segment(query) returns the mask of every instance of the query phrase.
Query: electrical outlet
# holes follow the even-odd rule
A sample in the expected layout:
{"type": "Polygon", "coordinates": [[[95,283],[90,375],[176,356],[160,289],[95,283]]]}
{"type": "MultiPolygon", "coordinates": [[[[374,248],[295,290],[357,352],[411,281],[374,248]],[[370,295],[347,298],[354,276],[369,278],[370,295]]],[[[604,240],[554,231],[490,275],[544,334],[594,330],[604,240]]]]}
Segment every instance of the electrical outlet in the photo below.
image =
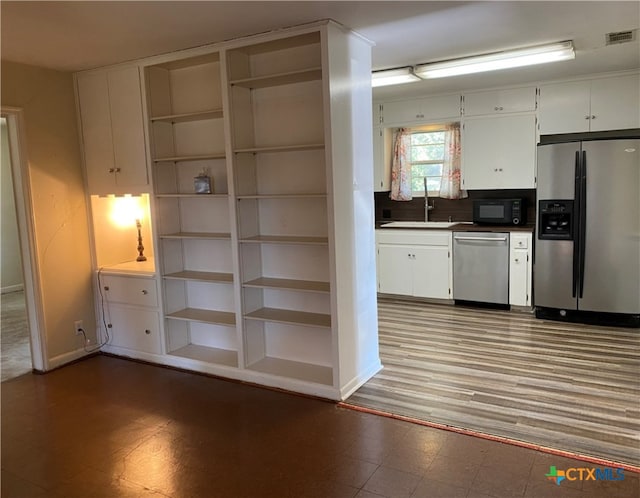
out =
{"type": "Polygon", "coordinates": [[[83,334],[82,329],[83,331],[83,322],[82,320],[78,320],[74,322],[74,331],[75,335],[81,335],[83,334]]]}

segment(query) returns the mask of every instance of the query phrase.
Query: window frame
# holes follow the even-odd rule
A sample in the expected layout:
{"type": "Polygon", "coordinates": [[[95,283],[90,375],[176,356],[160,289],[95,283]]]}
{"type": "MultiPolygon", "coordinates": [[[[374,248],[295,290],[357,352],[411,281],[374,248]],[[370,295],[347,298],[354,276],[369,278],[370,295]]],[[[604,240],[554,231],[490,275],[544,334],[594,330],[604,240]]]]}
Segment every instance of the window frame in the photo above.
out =
{"type": "MultiPolygon", "coordinates": [[[[434,124],[408,128],[409,134],[433,133],[438,132],[446,132],[451,123],[440,123],[438,124],[434,124]]],[[[443,153],[442,159],[438,160],[417,161],[415,162],[411,161],[412,167],[412,183],[413,181],[413,165],[416,164],[424,165],[433,164],[442,164],[444,169],[444,151],[443,153]]],[[[420,190],[412,190],[412,197],[424,197],[425,193],[424,188],[420,190]]],[[[436,190],[429,190],[427,193],[428,196],[435,196],[439,195],[440,189],[436,190]]],[[[442,173],[440,176],[442,182],[442,173]]],[[[433,178],[436,176],[430,176],[433,178]]]]}

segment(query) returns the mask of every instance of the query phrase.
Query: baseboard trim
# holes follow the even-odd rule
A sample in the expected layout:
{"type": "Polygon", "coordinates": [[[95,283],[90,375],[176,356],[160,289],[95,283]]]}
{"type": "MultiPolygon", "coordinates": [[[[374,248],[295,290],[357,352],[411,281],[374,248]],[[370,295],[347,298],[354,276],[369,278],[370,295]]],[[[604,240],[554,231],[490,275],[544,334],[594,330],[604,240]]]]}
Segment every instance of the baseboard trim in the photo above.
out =
{"type": "Polygon", "coordinates": [[[53,357],[48,359],[48,366],[47,371],[55,369],[70,363],[96,354],[96,352],[87,352],[82,348],[53,357]]]}
{"type": "Polygon", "coordinates": [[[343,401],[353,394],[358,389],[374,376],[382,370],[383,366],[379,359],[371,365],[367,369],[360,373],[343,387],[340,392],[340,399],[343,401]]]}

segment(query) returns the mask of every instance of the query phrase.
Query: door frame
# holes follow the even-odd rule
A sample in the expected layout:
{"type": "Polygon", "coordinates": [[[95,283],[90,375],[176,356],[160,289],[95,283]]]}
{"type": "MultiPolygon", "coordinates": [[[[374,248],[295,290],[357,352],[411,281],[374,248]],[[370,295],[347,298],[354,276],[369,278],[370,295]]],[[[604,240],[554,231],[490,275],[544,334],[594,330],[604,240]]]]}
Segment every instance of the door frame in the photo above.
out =
{"type": "Polygon", "coordinates": [[[37,259],[32,197],[29,166],[26,153],[25,128],[23,110],[16,107],[0,106],[0,114],[7,120],[7,126],[13,186],[16,209],[18,230],[22,259],[27,317],[30,334],[30,344],[33,370],[43,372],[49,369],[48,360],[46,352],[46,336],[44,332],[44,312],[39,267],[37,259]]]}

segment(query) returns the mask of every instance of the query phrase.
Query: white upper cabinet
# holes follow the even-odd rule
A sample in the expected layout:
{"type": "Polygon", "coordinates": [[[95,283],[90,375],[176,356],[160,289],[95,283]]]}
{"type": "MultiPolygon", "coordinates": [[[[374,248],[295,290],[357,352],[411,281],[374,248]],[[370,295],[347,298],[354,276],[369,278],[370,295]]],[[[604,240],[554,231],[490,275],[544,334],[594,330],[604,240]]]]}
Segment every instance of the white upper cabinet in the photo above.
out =
{"type": "Polygon", "coordinates": [[[374,126],[379,125],[381,124],[382,120],[382,104],[378,103],[375,103],[372,108],[373,124],[374,126]]]}
{"type": "Polygon", "coordinates": [[[392,129],[383,127],[379,125],[373,127],[373,145],[374,187],[374,191],[389,191],[391,182],[391,159],[393,134],[392,129]]]}
{"type": "Polygon", "coordinates": [[[382,105],[382,123],[386,126],[398,125],[399,126],[411,124],[439,122],[453,120],[458,120],[460,116],[460,95],[444,95],[411,100],[392,102],[387,102],[382,105]]]}
{"type": "Polygon", "coordinates": [[[519,112],[534,111],[536,108],[536,87],[527,87],[525,88],[520,88],[469,93],[464,95],[464,112],[465,116],[470,116],[499,114],[513,112],[519,112]]]}
{"type": "Polygon", "coordinates": [[[147,170],[141,93],[139,72],[137,66],[77,74],[77,85],[84,156],[89,194],[109,194],[136,193],[148,190],[149,184],[147,170]]]}
{"type": "Polygon", "coordinates": [[[640,127],[640,75],[627,75],[595,79],[590,81],[581,81],[541,85],[540,90],[539,110],[540,126],[540,134],[555,134],[635,128],[640,127]]]}
{"type": "Polygon", "coordinates": [[[533,113],[473,118],[465,119],[462,138],[462,171],[463,189],[520,189],[535,188],[536,134],[536,118],[533,113]]]}
{"type": "Polygon", "coordinates": [[[540,125],[540,134],[550,134],[589,131],[590,119],[590,81],[585,81],[572,82],[544,85],[540,87],[540,103],[539,107],[540,125]]]}
{"type": "Polygon", "coordinates": [[[613,78],[594,79],[591,84],[591,110],[590,115],[591,131],[597,131],[636,128],[640,128],[640,75],[630,75],[613,78]]]}

